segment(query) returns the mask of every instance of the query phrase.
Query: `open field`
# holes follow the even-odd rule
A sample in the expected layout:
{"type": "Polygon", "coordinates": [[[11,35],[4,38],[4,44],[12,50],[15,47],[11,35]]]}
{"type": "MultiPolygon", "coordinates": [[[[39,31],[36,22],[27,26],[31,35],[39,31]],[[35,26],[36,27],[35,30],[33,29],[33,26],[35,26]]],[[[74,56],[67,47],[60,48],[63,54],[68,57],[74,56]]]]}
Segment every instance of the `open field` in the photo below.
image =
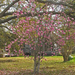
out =
{"type": "MultiPolygon", "coordinates": [[[[27,58],[21,57],[8,57],[4,58],[0,58],[0,75],[33,75],[33,65],[34,67],[33,62],[33,58],[31,57],[25,57],[27,58]]],[[[74,56],[73,60],[67,62],[63,62],[63,57],[61,56],[48,56],[50,57],[46,56],[48,57],[43,58],[40,65],[40,71],[39,75],[75,75],[75,58],[74,56]]]]}

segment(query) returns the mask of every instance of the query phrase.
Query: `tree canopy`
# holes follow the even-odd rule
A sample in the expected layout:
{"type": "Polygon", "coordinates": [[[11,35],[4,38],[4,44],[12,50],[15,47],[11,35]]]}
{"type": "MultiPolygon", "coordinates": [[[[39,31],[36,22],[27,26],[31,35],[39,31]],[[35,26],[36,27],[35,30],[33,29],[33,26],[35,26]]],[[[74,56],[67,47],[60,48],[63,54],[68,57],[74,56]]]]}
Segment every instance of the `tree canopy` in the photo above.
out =
{"type": "MultiPolygon", "coordinates": [[[[35,1],[39,3],[37,4],[42,3],[43,5],[42,9],[43,8],[45,7],[45,4],[48,4],[51,8],[55,8],[54,9],[53,11],[49,11],[48,13],[61,14],[60,10],[61,11],[64,12],[69,16],[75,19],[75,0],[66,0],[68,1],[62,0],[37,0],[35,1]],[[63,5],[63,9],[62,7],[63,5]]],[[[7,22],[13,19],[17,18],[18,17],[12,14],[15,13],[18,9],[22,9],[23,6],[18,5],[20,4],[20,0],[13,0],[15,1],[11,0],[13,1],[9,0],[5,1],[6,0],[1,0],[0,3],[1,3],[0,6],[1,10],[0,8],[0,24],[7,22]],[[11,10],[11,11],[8,10],[12,9],[11,10]],[[14,9],[14,10],[13,11],[13,9],[14,9]]],[[[20,17],[31,16],[31,13],[25,13],[27,14],[20,15],[20,17]]],[[[30,0],[25,0],[24,3],[24,4],[28,4],[26,3],[30,0]]],[[[41,12],[43,13],[39,12],[39,14],[42,14],[46,12],[41,12]]],[[[38,15],[36,14],[36,12],[34,16],[38,15]]],[[[20,13],[20,11],[17,12],[20,13]]],[[[24,0],[22,0],[22,1],[23,1],[24,0]]]]}

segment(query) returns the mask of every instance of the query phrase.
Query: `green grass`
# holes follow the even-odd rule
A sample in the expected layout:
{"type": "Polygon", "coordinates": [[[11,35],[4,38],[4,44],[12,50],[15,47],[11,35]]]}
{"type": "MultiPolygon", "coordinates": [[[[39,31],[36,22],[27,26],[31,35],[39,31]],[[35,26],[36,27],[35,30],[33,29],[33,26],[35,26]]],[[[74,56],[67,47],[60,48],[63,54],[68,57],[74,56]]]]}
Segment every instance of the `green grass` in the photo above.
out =
{"type": "MultiPolygon", "coordinates": [[[[4,58],[0,58],[0,75],[33,75],[33,67],[34,65],[33,62],[34,64],[33,59],[32,57],[25,57],[27,58],[21,57],[8,57],[4,58]]],[[[40,71],[39,75],[75,75],[75,58],[74,56],[73,60],[67,62],[63,62],[63,57],[61,56],[45,56],[45,58],[43,58],[41,63],[40,64],[40,71]]]]}

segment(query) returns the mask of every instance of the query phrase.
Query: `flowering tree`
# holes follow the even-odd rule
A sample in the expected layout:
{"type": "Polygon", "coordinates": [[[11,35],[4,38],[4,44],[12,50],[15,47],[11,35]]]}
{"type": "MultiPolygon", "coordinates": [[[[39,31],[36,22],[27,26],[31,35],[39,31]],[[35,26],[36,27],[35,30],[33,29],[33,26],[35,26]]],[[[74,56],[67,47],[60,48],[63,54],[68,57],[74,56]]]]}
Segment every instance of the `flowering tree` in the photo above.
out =
{"type": "MultiPolygon", "coordinates": [[[[67,18],[64,17],[64,21],[62,18],[62,27],[61,25],[60,29],[56,30],[58,31],[59,38],[57,42],[60,47],[61,47],[61,52],[63,56],[64,60],[64,61],[68,61],[69,56],[72,52],[72,50],[75,45],[75,32],[74,34],[75,30],[75,27],[74,29],[75,22],[71,21],[69,17],[67,18]]],[[[60,18],[60,20],[61,20],[61,19],[60,18]]]]}
{"type": "MultiPolygon", "coordinates": [[[[39,3],[34,1],[36,0],[30,0],[27,2],[28,3],[24,5],[25,2],[20,2],[18,3],[25,6],[21,9],[23,10],[19,10],[13,15],[17,15],[18,19],[22,14],[27,15],[27,14],[29,15],[25,17],[20,19],[20,20],[17,25],[14,26],[16,27],[12,27],[13,34],[15,34],[19,37],[13,41],[8,45],[7,49],[9,52],[10,54],[10,49],[12,45],[16,42],[18,42],[18,47],[19,45],[20,50],[18,52],[20,53],[22,51],[21,49],[23,49],[23,44],[28,45],[31,47],[31,51],[34,57],[34,74],[39,72],[40,62],[40,61],[43,57],[45,55],[45,51],[52,51],[52,43],[54,39],[55,43],[61,46],[65,48],[65,45],[68,43],[64,41],[68,39],[64,39],[66,38],[70,39],[68,38],[70,35],[72,36],[75,36],[74,34],[72,35],[71,34],[71,32],[69,36],[65,35],[67,36],[64,37],[62,36],[64,33],[63,29],[62,31],[63,26],[65,26],[64,28],[68,28],[67,27],[69,28],[70,27],[66,24],[69,22],[64,20],[68,18],[66,18],[56,14],[57,15],[54,15],[48,11],[50,11],[50,9],[53,10],[48,4],[44,4],[46,5],[40,3],[38,4],[39,3]],[[19,11],[21,12],[19,13],[18,11],[19,11]]],[[[74,26],[75,22],[72,23],[70,20],[71,24],[73,24],[74,26]]],[[[66,29],[65,30],[66,32],[65,32],[67,35],[67,31],[66,30],[66,29]]],[[[17,52],[16,50],[13,51],[17,52]]]]}
{"type": "MultiPolygon", "coordinates": [[[[51,23],[54,21],[50,20],[51,19],[49,18],[49,21],[48,18],[46,21],[47,15],[46,13],[44,18],[43,16],[43,21],[40,14],[39,17],[40,17],[40,21],[39,18],[35,18],[34,16],[32,20],[32,17],[26,17],[25,19],[19,21],[17,25],[15,26],[16,30],[14,33],[14,31],[12,32],[18,36],[18,38],[14,41],[16,42],[17,41],[18,41],[18,45],[19,45],[21,49],[19,51],[20,54],[22,47],[23,49],[23,44],[28,45],[30,46],[32,50],[31,51],[31,52],[34,57],[34,73],[39,72],[39,69],[41,57],[42,59],[45,54],[45,51],[50,50],[51,50],[52,47],[49,45],[52,45],[52,42],[50,37],[52,36],[50,36],[54,30],[54,26],[53,28],[54,24],[50,25],[46,23],[42,23],[48,21],[50,22],[51,23]]],[[[12,44],[11,42],[9,46],[8,44],[8,49],[12,48],[10,46],[14,43],[13,41],[12,44]]],[[[51,15],[49,16],[48,17],[51,17],[51,15]]]]}

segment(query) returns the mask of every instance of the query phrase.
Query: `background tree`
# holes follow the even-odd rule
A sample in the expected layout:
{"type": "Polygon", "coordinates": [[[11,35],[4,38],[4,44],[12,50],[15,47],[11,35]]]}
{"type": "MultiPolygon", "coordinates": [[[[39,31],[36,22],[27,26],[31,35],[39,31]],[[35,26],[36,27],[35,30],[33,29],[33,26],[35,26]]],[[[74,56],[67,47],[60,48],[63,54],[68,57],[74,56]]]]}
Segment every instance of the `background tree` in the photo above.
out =
{"type": "Polygon", "coordinates": [[[75,37],[74,39],[75,35],[75,32],[74,34],[75,30],[73,27],[74,24],[73,24],[69,18],[68,16],[67,20],[66,18],[64,23],[62,20],[63,24],[62,22],[63,25],[59,31],[58,32],[59,38],[57,43],[58,43],[61,48],[61,52],[63,56],[64,60],[64,61],[68,61],[69,59],[69,55],[71,55],[73,48],[75,45],[75,37]],[[66,23],[66,21],[67,21],[67,22],[66,23]],[[63,45],[63,46],[62,47],[62,45],[63,45]]]}

